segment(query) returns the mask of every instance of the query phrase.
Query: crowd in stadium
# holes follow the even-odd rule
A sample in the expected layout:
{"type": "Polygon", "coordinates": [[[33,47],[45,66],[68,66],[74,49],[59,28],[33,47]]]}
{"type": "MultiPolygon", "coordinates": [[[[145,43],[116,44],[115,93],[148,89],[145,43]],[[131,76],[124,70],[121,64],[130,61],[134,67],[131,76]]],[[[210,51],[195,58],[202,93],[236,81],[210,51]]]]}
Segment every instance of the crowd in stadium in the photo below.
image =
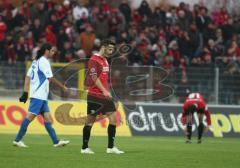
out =
{"type": "Polygon", "coordinates": [[[51,0],[43,0],[36,3],[33,1],[23,1],[20,6],[15,7],[6,0],[0,4],[0,59],[6,62],[10,65],[32,59],[36,55],[36,51],[43,42],[47,42],[57,47],[59,52],[53,59],[54,62],[69,62],[81,58],[87,58],[91,56],[92,51],[98,48],[102,39],[109,37],[115,38],[117,44],[129,44],[133,48],[132,52],[128,55],[128,59],[131,65],[151,65],[160,66],[169,71],[180,70],[182,79],[186,79],[187,67],[212,67],[216,65],[220,67],[235,67],[234,72],[238,73],[238,65],[240,62],[240,16],[231,16],[224,7],[213,11],[208,10],[207,6],[196,4],[192,7],[190,5],[183,2],[176,6],[162,5],[151,9],[147,1],[143,1],[138,9],[132,9],[126,0],[122,0],[118,8],[110,6],[105,0],[101,0],[100,5],[83,5],[76,1],[64,0],[62,4],[55,3],[51,0]]]}

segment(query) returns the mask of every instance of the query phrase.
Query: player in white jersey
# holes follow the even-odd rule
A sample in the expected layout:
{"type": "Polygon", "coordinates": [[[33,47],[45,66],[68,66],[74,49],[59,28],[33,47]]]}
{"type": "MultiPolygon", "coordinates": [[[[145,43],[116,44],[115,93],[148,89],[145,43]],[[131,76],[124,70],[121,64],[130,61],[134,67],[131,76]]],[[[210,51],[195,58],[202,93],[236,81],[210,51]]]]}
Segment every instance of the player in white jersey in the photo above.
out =
{"type": "Polygon", "coordinates": [[[44,119],[44,124],[47,131],[52,140],[55,148],[56,147],[67,145],[70,141],[60,140],[58,139],[52,124],[51,116],[49,112],[48,101],[47,102],[49,91],[49,82],[53,82],[56,85],[61,88],[65,91],[68,89],[63,85],[56,79],[53,76],[50,64],[48,59],[52,57],[56,51],[54,49],[50,44],[44,44],[38,52],[37,58],[33,61],[31,66],[29,69],[25,78],[24,91],[23,95],[19,99],[20,102],[26,103],[28,96],[29,84],[30,86],[30,99],[29,112],[26,117],[23,121],[20,128],[18,133],[13,143],[15,146],[22,147],[27,147],[22,140],[27,130],[28,126],[33,119],[38,115],[42,115],[44,119]]]}

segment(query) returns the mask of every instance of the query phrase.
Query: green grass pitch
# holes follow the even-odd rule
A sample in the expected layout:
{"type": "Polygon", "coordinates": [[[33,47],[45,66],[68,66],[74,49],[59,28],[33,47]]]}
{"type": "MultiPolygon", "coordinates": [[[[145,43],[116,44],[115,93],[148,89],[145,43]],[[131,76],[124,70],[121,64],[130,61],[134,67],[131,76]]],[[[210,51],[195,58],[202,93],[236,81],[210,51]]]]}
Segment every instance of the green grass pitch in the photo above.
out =
{"type": "Polygon", "coordinates": [[[68,139],[72,142],[68,146],[59,148],[53,147],[48,136],[44,135],[27,135],[25,138],[25,143],[30,147],[26,149],[13,147],[11,142],[15,135],[0,134],[0,167],[3,168],[60,168],[136,168],[228,168],[238,168],[240,164],[240,141],[236,138],[204,138],[204,142],[201,144],[197,144],[194,138],[192,144],[184,144],[184,138],[174,137],[116,137],[116,143],[118,147],[126,152],[124,155],[113,155],[105,153],[107,140],[107,137],[91,137],[90,146],[95,151],[95,155],[84,155],[80,154],[81,142],[81,136],[61,136],[61,138],[68,139]]]}

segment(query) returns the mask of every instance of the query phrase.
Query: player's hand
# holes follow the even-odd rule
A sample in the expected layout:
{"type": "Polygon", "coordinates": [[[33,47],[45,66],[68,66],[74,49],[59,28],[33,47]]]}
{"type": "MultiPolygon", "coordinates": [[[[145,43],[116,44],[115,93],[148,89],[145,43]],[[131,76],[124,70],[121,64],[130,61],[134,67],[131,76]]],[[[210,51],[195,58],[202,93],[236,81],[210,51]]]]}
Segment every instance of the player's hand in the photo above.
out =
{"type": "Polygon", "coordinates": [[[107,91],[103,92],[103,94],[106,98],[111,99],[112,99],[112,95],[107,91]]]}
{"type": "Polygon", "coordinates": [[[64,92],[68,92],[68,88],[65,86],[64,85],[63,90],[64,92]]]}
{"type": "Polygon", "coordinates": [[[70,95],[70,89],[65,86],[64,85],[63,90],[66,95],[70,95]]]}
{"type": "Polygon", "coordinates": [[[206,134],[209,130],[209,126],[206,126],[204,130],[204,131],[206,134]]]}
{"type": "Polygon", "coordinates": [[[22,96],[18,99],[20,100],[18,101],[26,103],[28,98],[28,92],[23,92],[22,96]]]}

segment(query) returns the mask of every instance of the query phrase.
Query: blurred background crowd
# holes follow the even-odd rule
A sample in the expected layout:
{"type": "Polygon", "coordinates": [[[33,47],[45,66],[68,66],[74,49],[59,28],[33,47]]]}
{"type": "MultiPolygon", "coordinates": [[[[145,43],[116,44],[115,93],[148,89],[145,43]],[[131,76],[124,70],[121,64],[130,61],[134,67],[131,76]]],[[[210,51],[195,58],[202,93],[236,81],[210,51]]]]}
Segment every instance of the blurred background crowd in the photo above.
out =
{"type": "MultiPolygon", "coordinates": [[[[240,15],[233,14],[224,6],[211,10],[203,3],[199,3],[191,5],[186,2],[181,2],[177,5],[172,5],[167,3],[156,5],[152,8],[147,1],[143,0],[138,8],[132,8],[128,0],[122,0],[117,2],[113,1],[100,0],[96,1],[92,0],[87,1],[65,0],[56,2],[53,0],[41,0],[36,2],[32,0],[22,1],[20,5],[14,5],[7,0],[1,0],[0,5],[0,64],[5,66],[4,71],[10,72],[15,67],[14,75],[19,74],[13,78],[23,78],[25,71],[19,71],[19,68],[25,68],[23,63],[34,58],[39,47],[42,43],[47,42],[56,47],[59,52],[53,57],[52,62],[70,62],[80,58],[89,58],[94,50],[97,50],[102,39],[111,37],[115,39],[118,45],[126,44],[131,46],[132,50],[127,56],[130,65],[134,66],[151,65],[161,67],[168,71],[170,75],[169,81],[175,90],[175,94],[180,102],[188,91],[201,91],[210,100],[214,95],[215,87],[216,67],[219,67],[218,84],[219,90],[225,90],[219,93],[219,102],[225,104],[237,104],[240,98],[239,93],[240,75],[239,71],[240,57],[240,15]]],[[[14,86],[10,80],[5,83],[4,87],[8,89],[22,88],[21,80],[16,80],[14,86]]]]}

